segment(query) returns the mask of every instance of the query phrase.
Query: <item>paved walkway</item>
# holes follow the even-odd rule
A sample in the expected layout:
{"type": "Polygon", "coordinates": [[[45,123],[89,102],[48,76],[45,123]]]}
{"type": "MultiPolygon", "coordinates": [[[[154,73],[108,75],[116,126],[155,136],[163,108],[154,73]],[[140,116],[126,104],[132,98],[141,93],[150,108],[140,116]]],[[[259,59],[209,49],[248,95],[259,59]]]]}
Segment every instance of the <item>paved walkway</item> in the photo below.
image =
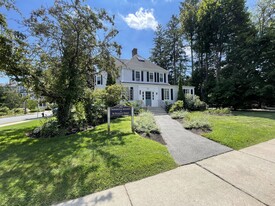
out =
{"type": "Polygon", "coordinates": [[[232,151],[191,164],[179,167],[173,170],[107,190],[69,201],[59,204],[59,206],[142,206],[169,206],[196,205],[237,206],[262,206],[266,205],[275,206],[275,138],[273,140],[238,151],[232,151]]]}
{"type": "Polygon", "coordinates": [[[208,139],[195,134],[183,128],[183,127],[178,121],[174,120],[166,113],[160,108],[151,111],[155,114],[156,122],[160,129],[163,138],[167,144],[168,149],[177,164],[182,165],[196,162],[203,159],[207,158],[227,152],[232,150],[232,149],[217,143],[208,139]]]}

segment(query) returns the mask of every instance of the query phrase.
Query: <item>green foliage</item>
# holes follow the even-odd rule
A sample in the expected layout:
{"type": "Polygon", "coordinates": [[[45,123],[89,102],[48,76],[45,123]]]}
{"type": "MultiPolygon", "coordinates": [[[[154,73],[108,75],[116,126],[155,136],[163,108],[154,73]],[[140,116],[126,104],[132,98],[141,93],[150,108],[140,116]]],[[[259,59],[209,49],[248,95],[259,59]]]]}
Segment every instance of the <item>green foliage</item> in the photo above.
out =
{"type": "Polygon", "coordinates": [[[187,110],[194,111],[202,111],[206,109],[207,105],[205,102],[201,101],[199,97],[195,95],[194,96],[190,94],[186,94],[185,97],[185,105],[186,103],[185,107],[187,110]]]}
{"type": "Polygon", "coordinates": [[[171,113],[170,115],[172,119],[184,119],[187,114],[188,116],[188,112],[186,111],[180,110],[182,111],[176,111],[171,113]]]}
{"type": "Polygon", "coordinates": [[[10,114],[11,112],[9,108],[5,106],[4,107],[0,107],[0,116],[4,116],[10,114]]]}
{"type": "Polygon", "coordinates": [[[36,110],[38,107],[38,101],[37,100],[29,99],[25,102],[27,103],[27,108],[31,110],[36,110]]]}
{"type": "Polygon", "coordinates": [[[208,109],[204,112],[212,115],[230,115],[231,113],[231,112],[230,108],[210,108],[208,109]]]}
{"type": "Polygon", "coordinates": [[[180,111],[183,110],[184,106],[184,104],[182,100],[180,100],[176,101],[176,102],[172,104],[171,108],[169,109],[169,113],[172,113],[176,111],[180,111]]]}
{"type": "Polygon", "coordinates": [[[143,106],[143,101],[141,100],[137,100],[135,101],[129,102],[125,102],[124,104],[125,106],[129,106],[134,108],[134,114],[136,115],[140,114],[143,110],[142,104],[143,106]]]}
{"type": "Polygon", "coordinates": [[[198,129],[207,130],[211,130],[211,125],[207,117],[207,115],[194,115],[191,113],[187,113],[189,114],[185,115],[184,122],[184,127],[187,129],[198,129]]]}
{"type": "Polygon", "coordinates": [[[173,104],[171,102],[167,101],[165,101],[165,110],[168,114],[173,104]]]}
{"type": "Polygon", "coordinates": [[[182,78],[179,78],[178,89],[178,95],[177,100],[181,100],[184,101],[183,85],[183,84],[182,80],[183,82],[182,78]]]}
{"type": "Polygon", "coordinates": [[[164,29],[160,24],[157,28],[157,30],[155,33],[154,43],[154,47],[151,54],[150,60],[160,66],[169,71],[170,74],[168,79],[170,84],[176,85],[178,82],[181,76],[185,75],[186,69],[186,65],[187,58],[184,49],[183,42],[183,38],[181,34],[180,29],[179,20],[177,16],[173,15],[164,29]]]}
{"type": "Polygon", "coordinates": [[[122,118],[112,121],[111,127],[111,135],[107,135],[106,124],[101,125],[92,130],[69,136],[60,136],[57,138],[39,139],[29,138],[25,135],[35,127],[39,126],[41,122],[36,120],[21,124],[0,128],[0,166],[1,176],[0,186],[1,190],[0,195],[1,205],[22,205],[26,206],[43,205],[53,205],[67,200],[76,198],[141,179],[167,171],[176,168],[176,164],[165,146],[132,133],[130,125],[130,118],[122,118]]]}
{"type": "Polygon", "coordinates": [[[71,126],[78,128],[76,129],[80,129],[84,124],[85,121],[86,123],[86,115],[84,105],[82,102],[79,102],[75,104],[72,109],[71,113],[72,117],[70,118],[71,124],[70,122],[70,127],[73,127],[71,126]]]}
{"type": "MultiPolygon", "coordinates": [[[[72,108],[75,104],[84,99],[86,88],[94,89],[93,79],[96,73],[104,70],[116,74],[114,62],[113,54],[120,54],[120,46],[113,40],[118,32],[114,27],[114,17],[109,16],[104,9],[97,10],[89,7],[85,1],[55,1],[53,5],[47,8],[43,7],[31,12],[29,20],[25,18],[23,22],[29,38],[25,42],[21,41],[16,42],[18,38],[14,38],[6,32],[5,36],[0,38],[1,44],[1,51],[6,55],[1,55],[0,70],[19,81],[31,87],[34,92],[44,97],[50,102],[55,102],[58,106],[57,115],[57,119],[61,127],[68,127],[70,122],[72,108]],[[13,51],[19,55],[13,55],[13,51]],[[11,65],[6,62],[11,61],[11,65]],[[22,57],[21,54],[27,54],[22,57]]],[[[17,31],[17,36],[24,40],[24,36],[21,36],[17,31]]],[[[1,14],[1,25],[5,23],[1,14]]]]}
{"type": "Polygon", "coordinates": [[[59,135],[63,135],[65,134],[65,130],[61,129],[60,128],[57,121],[54,119],[44,119],[46,120],[42,120],[42,126],[35,128],[32,133],[32,137],[39,138],[48,138],[55,137],[59,135]]]}
{"type": "Polygon", "coordinates": [[[120,103],[121,99],[122,100],[126,98],[121,95],[124,93],[125,88],[121,85],[115,84],[116,85],[111,85],[106,87],[106,97],[105,95],[106,100],[104,101],[106,101],[106,105],[107,107],[111,107],[116,105],[120,103]]]}
{"type": "Polygon", "coordinates": [[[151,112],[142,112],[137,116],[135,120],[134,127],[135,131],[139,133],[146,133],[148,136],[151,133],[159,133],[159,130],[157,126],[155,121],[154,116],[151,112]]]}
{"type": "Polygon", "coordinates": [[[15,91],[8,87],[3,88],[2,89],[1,88],[2,92],[0,91],[0,106],[9,107],[7,108],[12,109],[17,108],[22,106],[22,101],[23,103],[22,97],[15,91]]]}
{"type": "Polygon", "coordinates": [[[101,123],[106,122],[107,118],[107,114],[106,99],[106,90],[104,89],[95,89],[92,93],[91,106],[90,110],[90,114],[92,118],[90,123],[93,125],[97,125],[101,123]]]}
{"type": "Polygon", "coordinates": [[[15,108],[11,111],[15,114],[24,114],[24,109],[22,108],[15,108]]]}

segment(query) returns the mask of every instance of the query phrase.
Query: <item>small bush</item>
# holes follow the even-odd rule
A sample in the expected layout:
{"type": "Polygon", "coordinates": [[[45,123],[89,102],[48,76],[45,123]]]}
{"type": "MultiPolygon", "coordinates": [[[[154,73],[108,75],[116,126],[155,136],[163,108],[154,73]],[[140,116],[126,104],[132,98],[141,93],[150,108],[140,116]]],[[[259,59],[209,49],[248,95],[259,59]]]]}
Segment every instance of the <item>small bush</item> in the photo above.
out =
{"type": "Polygon", "coordinates": [[[203,118],[195,117],[197,118],[193,118],[185,121],[184,123],[184,127],[187,129],[198,129],[207,130],[211,130],[211,125],[209,121],[205,118],[203,118]]]}
{"type": "Polygon", "coordinates": [[[172,103],[168,101],[165,101],[165,111],[168,113],[170,110],[172,106],[172,103]]]}
{"type": "Polygon", "coordinates": [[[54,137],[59,135],[63,135],[65,134],[65,130],[60,129],[57,121],[52,119],[50,120],[46,120],[46,122],[41,126],[34,129],[31,135],[32,137],[39,138],[47,138],[54,137]]]}
{"type": "Polygon", "coordinates": [[[170,114],[172,119],[184,119],[187,114],[188,116],[188,112],[181,110],[183,111],[176,111],[170,114]]]}
{"type": "Polygon", "coordinates": [[[12,113],[12,112],[8,107],[4,106],[5,107],[0,107],[0,116],[4,116],[12,113]]]}
{"type": "Polygon", "coordinates": [[[13,113],[16,114],[24,114],[24,109],[22,108],[15,108],[14,110],[13,108],[13,113]]]}
{"type": "Polygon", "coordinates": [[[185,106],[187,110],[194,111],[201,111],[206,110],[207,104],[199,99],[199,97],[195,95],[194,98],[191,94],[187,94],[186,96],[185,94],[185,106]]]}
{"type": "Polygon", "coordinates": [[[206,113],[213,115],[229,115],[231,114],[231,110],[228,108],[211,108],[207,110],[206,113]]]}
{"type": "Polygon", "coordinates": [[[179,100],[177,101],[173,104],[172,105],[169,111],[169,113],[171,113],[177,111],[183,110],[183,108],[184,104],[182,100],[179,100]]]}
{"type": "Polygon", "coordinates": [[[129,101],[122,103],[122,104],[126,106],[129,106],[134,108],[134,114],[136,115],[140,114],[143,110],[142,106],[143,104],[144,103],[140,100],[136,100],[138,101],[128,102],[129,101]]]}
{"type": "Polygon", "coordinates": [[[159,130],[156,124],[153,114],[150,112],[143,112],[138,115],[134,124],[134,128],[136,132],[141,133],[146,133],[148,136],[151,133],[159,133],[159,130]]]}

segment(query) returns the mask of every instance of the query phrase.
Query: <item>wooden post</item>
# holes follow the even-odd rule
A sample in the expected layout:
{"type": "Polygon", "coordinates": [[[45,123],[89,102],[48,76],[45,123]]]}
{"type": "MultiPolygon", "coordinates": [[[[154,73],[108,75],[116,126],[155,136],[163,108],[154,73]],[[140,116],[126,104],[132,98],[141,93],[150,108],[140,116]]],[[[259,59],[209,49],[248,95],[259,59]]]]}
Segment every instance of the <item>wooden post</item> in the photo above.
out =
{"type": "Polygon", "coordinates": [[[131,107],[131,127],[133,134],[134,132],[134,109],[135,108],[131,107]]]}
{"type": "Polygon", "coordinates": [[[108,128],[108,136],[110,133],[110,107],[108,107],[108,108],[107,112],[108,110],[107,114],[108,128]]]}

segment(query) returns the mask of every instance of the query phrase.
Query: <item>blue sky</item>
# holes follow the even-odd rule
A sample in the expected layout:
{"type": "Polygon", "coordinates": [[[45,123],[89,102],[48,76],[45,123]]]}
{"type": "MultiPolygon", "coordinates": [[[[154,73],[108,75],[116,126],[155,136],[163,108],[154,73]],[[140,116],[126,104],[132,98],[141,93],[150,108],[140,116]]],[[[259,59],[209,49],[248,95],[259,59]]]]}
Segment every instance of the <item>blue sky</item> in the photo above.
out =
{"type": "MultiPolygon", "coordinates": [[[[157,24],[165,25],[173,14],[178,14],[179,10],[180,0],[87,0],[87,3],[93,8],[103,8],[111,15],[115,15],[115,25],[119,32],[118,37],[117,35],[116,40],[122,47],[122,58],[130,58],[132,49],[134,48],[138,48],[138,53],[145,58],[149,58],[151,50],[153,46],[154,30],[157,24]]],[[[42,5],[49,6],[53,4],[53,0],[16,0],[16,7],[22,12],[23,16],[28,16],[33,9],[37,9],[42,5]]],[[[0,9],[0,12],[4,12],[7,16],[9,27],[18,30],[22,29],[13,21],[19,18],[15,12],[11,11],[4,11],[0,9]]],[[[249,9],[252,9],[256,3],[256,0],[247,0],[247,5],[249,9]]],[[[0,83],[7,82],[7,78],[0,77],[0,83]]]]}

